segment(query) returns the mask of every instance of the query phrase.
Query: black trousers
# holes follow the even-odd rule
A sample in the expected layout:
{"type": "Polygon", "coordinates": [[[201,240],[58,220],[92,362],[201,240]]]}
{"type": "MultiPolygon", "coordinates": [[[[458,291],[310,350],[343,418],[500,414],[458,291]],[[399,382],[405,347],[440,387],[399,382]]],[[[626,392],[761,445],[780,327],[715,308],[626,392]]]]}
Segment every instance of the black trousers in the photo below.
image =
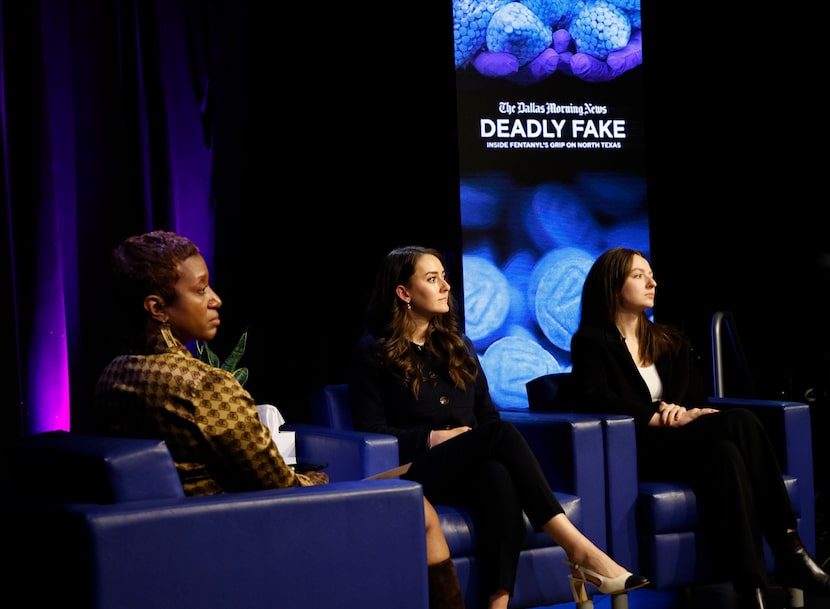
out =
{"type": "Polygon", "coordinates": [[[525,536],[523,513],[537,531],[555,515],[565,512],[549,486],[535,456],[518,430],[509,422],[495,421],[480,426],[440,444],[416,457],[404,478],[422,483],[425,496],[430,502],[468,507],[475,516],[480,556],[480,579],[482,592],[488,596],[498,589],[505,589],[512,595],[514,589],[519,556],[525,536]]]}
{"type": "Polygon", "coordinates": [[[707,546],[711,551],[710,559],[717,572],[729,581],[742,582],[754,579],[765,585],[767,572],[763,552],[762,535],[766,537],[774,552],[787,529],[796,529],[797,519],[782,478],[782,473],[771,443],[758,418],[748,409],[725,409],[717,413],[703,416],[680,428],[647,428],[640,432],[638,450],[639,471],[642,478],[656,480],[680,480],[688,483],[697,492],[703,525],[707,531],[707,546]]]}

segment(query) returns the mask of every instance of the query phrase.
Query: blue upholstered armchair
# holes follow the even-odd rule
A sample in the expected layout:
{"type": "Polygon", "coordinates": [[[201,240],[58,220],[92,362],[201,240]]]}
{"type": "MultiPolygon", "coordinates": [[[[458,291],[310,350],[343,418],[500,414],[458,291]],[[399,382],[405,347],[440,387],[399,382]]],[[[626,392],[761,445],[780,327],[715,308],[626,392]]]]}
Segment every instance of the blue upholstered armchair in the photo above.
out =
{"type": "MultiPolygon", "coordinates": [[[[552,486],[570,519],[601,547],[605,547],[605,486],[596,482],[604,478],[605,468],[601,447],[602,432],[599,420],[570,414],[560,414],[550,417],[538,416],[525,412],[503,412],[503,418],[514,423],[526,438],[539,459],[552,486]]],[[[562,562],[567,556],[546,534],[534,532],[526,519],[527,536],[526,547],[521,553],[516,590],[510,601],[511,609],[527,608],[574,602],[567,579],[568,569],[562,562]]],[[[447,539],[468,609],[486,606],[486,599],[478,598],[475,525],[469,511],[451,506],[435,505],[447,539]]],[[[282,429],[303,432],[319,427],[333,428],[345,433],[353,429],[347,384],[335,384],[321,387],[311,394],[312,424],[283,425],[282,429]]],[[[369,476],[398,466],[397,441],[394,437],[377,434],[374,442],[393,441],[394,455],[372,463],[365,459],[361,470],[346,473],[349,479],[369,476]]],[[[303,459],[302,450],[298,443],[298,458],[303,459]]]]}
{"type": "MultiPolygon", "coordinates": [[[[171,455],[163,441],[86,436],[66,431],[34,435],[12,445],[5,454],[3,494],[6,520],[7,589],[20,591],[29,606],[79,606],[94,609],[229,609],[341,609],[345,607],[428,609],[428,595],[422,488],[418,484],[397,479],[339,482],[321,486],[185,498],[171,455]]],[[[334,434],[299,432],[296,439],[307,459],[346,466],[354,456],[373,453],[373,441],[356,432],[334,434]]]]}
{"type": "MultiPolygon", "coordinates": [[[[699,527],[696,496],[688,485],[673,481],[647,482],[638,480],[636,468],[636,444],[633,419],[624,415],[593,415],[602,421],[604,453],[606,462],[606,515],[608,550],[617,561],[633,567],[650,578],[654,589],[686,588],[702,584],[719,583],[709,570],[701,548],[705,547],[706,539],[699,527]]],[[[773,443],[784,474],[786,486],[799,518],[798,531],[803,543],[812,555],[815,551],[816,535],[811,423],[809,407],[801,402],[719,398],[710,398],[717,408],[747,407],[758,415],[773,443]]],[[[534,412],[561,412],[573,409],[567,401],[568,372],[543,376],[526,383],[530,410],[534,412]]],[[[803,594],[799,591],[792,591],[790,607],[803,607],[803,594]]],[[[767,567],[771,573],[775,566],[771,550],[766,546],[767,567]]]]}

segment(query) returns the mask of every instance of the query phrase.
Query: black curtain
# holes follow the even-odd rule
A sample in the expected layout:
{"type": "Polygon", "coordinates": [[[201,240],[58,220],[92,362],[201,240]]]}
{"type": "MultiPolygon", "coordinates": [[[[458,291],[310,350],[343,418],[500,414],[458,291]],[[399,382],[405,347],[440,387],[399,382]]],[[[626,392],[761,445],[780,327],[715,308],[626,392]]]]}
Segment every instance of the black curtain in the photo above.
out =
{"type": "Polygon", "coordinates": [[[417,242],[444,250],[460,299],[460,250],[451,5],[420,8],[416,14],[402,7],[385,10],[386,26],[375,27],[377,9],[362,8],[326,15],[302,5],[213,0],[0,1],[3,216],[3,330],[13,348],[13,365],[4,367],[4,386],[15,388],[3,407],[4,438],[63,426],[57,413],[68,408],[72,430],[88,429],[90,395],[99,371],[114,354],[116,334],[107,297],[106,270],[110,249],[123,237],[153,229],[175,230],[195,239],[209,262],[212,284],[223,298],[222,328],[212,347],[223,357],[246,331],[249,345],[242,363],[250,368],[249,389],[258,402],[275,403],[289,421],[305,421],[307,393],[319,384],[342,381],[349,348],[360,332],[364,302],[380,257],[396,245],[417,242]]]}
{"type": "MultiPolygon", "coordinates": [[[[446,251],[457,298],[462,295],[451,3],[321,10],[295,4],[217,0],[0,0],[0,182],[3,187],[0,326],[9,354],[3,367],[2,436],[11,437],[64,424],[51,413],[71,410],[71,427],[85,428],[92,386],[116,347],[104,276],[110,247],[128,235],[162,227],[187,234],[201,246],[224,304],[216,349],[223,356],[248,329],[248,388],[259,402],[275,403],[291,421],[305,420],[307,392],[321,383],[342,381],[348,349],[359,334],[364,302],[379,258],[394,246],[417,241],[446,251]]],[[[700,60],[721,48],[719,31],[678,19],[671,8],[650,1],[642,10],[651,36],[644,42],[649,199],[653,263],[662,282],[657,307],[660,318],[689,330],[704,357],[709,351],[708,323],[714,310],[734,311],[761,396],[802,399],[804,387],[828,392],[827,241],[823,217],[821,160],[799,140],[805,130],[821,135],[823,122],[799,118],[815,97],[810,78],[793,59],[790,70],[771,75],[757,51],[743,53],[732,79],[711,87],[713,63],[700,60]],[[695,48],[679,48],[675,40],[698,40],[695,48]],[[763,108],[765,119],[753,120],[749,108],[763,108]]],[[[740,18],[718,13],[738,41],[740,18]]]]}

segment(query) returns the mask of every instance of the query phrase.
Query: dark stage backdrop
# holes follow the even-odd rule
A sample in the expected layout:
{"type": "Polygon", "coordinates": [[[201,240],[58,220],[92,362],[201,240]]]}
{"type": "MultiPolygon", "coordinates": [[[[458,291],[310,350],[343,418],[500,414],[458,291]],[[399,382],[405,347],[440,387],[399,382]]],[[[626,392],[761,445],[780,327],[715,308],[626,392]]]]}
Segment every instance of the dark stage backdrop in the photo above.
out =
{"type": "MultiPolygon", "coordinates": [[[[0,113],[3,204],[0,264],[0,329],[7,357],[0,368],[7,393],[1,409],[3,439],[54,427],[85,427],[91,387],[114,348],[104,271],[109,250],[120,238],[154,228],[175,229],[192,237],[203,247],[224,305],[216,349],[222,356],[248,328],[249,388],[258,401],[277,404],[291,421],[306,417],[306,394],[319,383],[343,381],[344,358],[360,329],[364,301],[380,257],[396,245],[420,241],[449,253],[452,276],[461,277],[459,173],[451,2],[385,8],[379,29],[376,6],[354,5],[332,17],[316,15],[304,5],[224,0],[97,0],[88,4],[63,0],[0,1],[0,113]]],[[[653,0],[642,5],[648,190],[652,262],[661,282],[655,313],[690,330],[704,356],[709,348],[708,325],[714,310],[734,310],[752,363],[759,394],[802,397],[805,388],[817,387],[823,396],[828,383],[827,248],[822,157],[804,144],[805,133],[820,147],[827,127],[816,113],[815,84],[823,49],[804,48],[821,32],[792,35],[793,20],[771,31],[765,14],[721,7],[715,13],[690,15],[681,7],[653,0]],[[771,69],[771,55],[783,63],[771,69]]]]}
{"type": "Polygon", "coordinates": [[[3,386],[14,391],[4,402],[3,438],[58,428],[87,429],[90,398],[98,373],[115,352],[117,329],[111,322],[105,271],[110,250],[123,237],[153,229],[176,230],[196,240],[209,262],[212,283],[223,299],[222,327],[212,346],[223,357],[246,329],[250,339],[242,363],[250,368],[249,389],[258,402],[276,403],[290,422],[306,418],[308,392],[320,383],[344,381],[345,356],[361,330],[363,305],[377,265],[388,250],[404,243],[425,243],[444,251],[460,277],[457,158],[450,5],[420,8],[415,15],[407,8],[386,7],[387,28],[373,30],[366,25],[378,21],[374,8],[354,6],[332,18],[298,5],[232,1],[104,0],[90,4],[58,0],[1,2],[0,9],[4,210],[3,227],[2,322],[12,366],[3,365],[3,386]]]}

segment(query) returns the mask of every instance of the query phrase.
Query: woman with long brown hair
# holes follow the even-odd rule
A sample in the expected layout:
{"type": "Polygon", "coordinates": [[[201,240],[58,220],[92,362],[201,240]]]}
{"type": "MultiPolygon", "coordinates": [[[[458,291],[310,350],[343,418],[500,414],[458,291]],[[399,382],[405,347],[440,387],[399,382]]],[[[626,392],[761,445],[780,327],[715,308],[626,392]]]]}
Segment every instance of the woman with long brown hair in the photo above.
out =
{"type": "Polygon", "coordinates": [[[796,519],[773,448],[759,420],[750,410],[739,408],[719,410],[711,406],[688,339],[677,328],[651,321],[647,312],[654,306],[657,283],[648,260],[637,250],[617,246],[600,255],[589,270],[582,290],[580,323],[571,341],[572,375],[576,392],[573,403],[586,411],[629,415],[635,419],[639,471],[641,478],[683,480],[696,489],[704,522],[718,542],[711,558],[716,569],[734,584],[746,607],[765,608],[766,572],[761,537],[765,536],[775,556],[775,579],[783,587],[799,588],[821,596],[830,595],[830,578],[805,550],[796,530],[796,519]]]}
{"type": "Polygon", "coordinates": [[[545,479],[537,459],[515,426],[501,419],[490,396],[487,381],[469,338],[461,333],[441,255],[437,250],[414,245],[391,250],[381,263],[367,310],[367,335],[356,344],[350,374],[349,391],[355,428],[397,436],[401,463],[412,463],[402,478],[422,483],[425,496],[433,503],[472,506],[477,514],[483,591],[490,609],[505,609],[514,588],[518,559],[524,537],[523,511],[537,530],[544,531],[566,551],[575,584],[583,586],[573,594],[584,594],[584,583],[590,583],[606,594],[617,594],[647,585],[648,579],[632,574],[605,554],[569,520],[545,479]]]}

